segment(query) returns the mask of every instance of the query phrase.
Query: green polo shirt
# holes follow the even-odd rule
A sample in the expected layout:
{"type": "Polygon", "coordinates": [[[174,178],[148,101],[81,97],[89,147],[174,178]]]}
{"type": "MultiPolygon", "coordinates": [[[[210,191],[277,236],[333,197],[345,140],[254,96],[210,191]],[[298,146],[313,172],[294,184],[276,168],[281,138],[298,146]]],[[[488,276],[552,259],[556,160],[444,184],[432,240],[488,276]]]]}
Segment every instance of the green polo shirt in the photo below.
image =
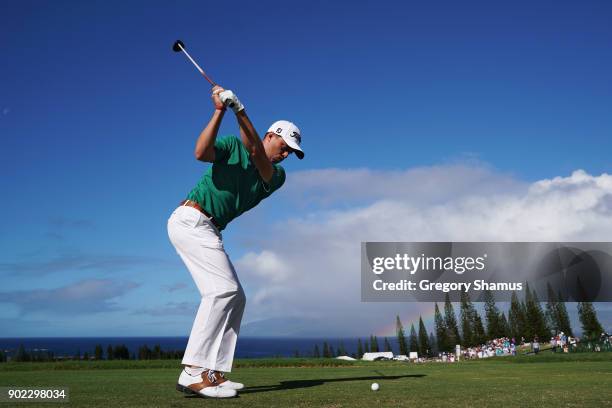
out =
{"type": "Polygon", "coordinates": [[[186,198],[196,202],[207,212],[213,216],[220,230],[224,229],[230,221],[257,205],[262,200],[266,198],[282,186],[285,180],[285,170],[279,165],[273,163],[274,171],[272,178],[268,184],[264,182],[255,166],[250,160],[249,153],[241,140],[233,136],[228,136],[221,139],[217,139],[214,146],[215,150],[215,161],[186,198]]]}

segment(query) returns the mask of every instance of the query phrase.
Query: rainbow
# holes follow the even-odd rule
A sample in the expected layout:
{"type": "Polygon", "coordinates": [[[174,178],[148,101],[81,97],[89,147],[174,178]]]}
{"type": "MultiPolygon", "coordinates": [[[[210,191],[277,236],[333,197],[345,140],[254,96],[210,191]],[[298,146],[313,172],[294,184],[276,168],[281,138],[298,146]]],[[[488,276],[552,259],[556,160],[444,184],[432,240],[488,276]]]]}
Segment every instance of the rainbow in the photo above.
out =
{"type": "MultiPolygon", "coordinates": [[[[434,302],[428,303],[418,302],[420,303],[402,303],[398,309],[413,309],[407,312],[405,311],[399,311],[394,315],[389,317],[386,324],[384,326],[375,329],[373,334],[380,338],[387,337],[396,337],[396,315],[399,315],[407,337],[410,333],[410,325],[413,323],[418,334],[419,315],[422,317],[428,333],[435,333],[434,319],[435,311],[434,302]]],[[[443,316],[444,314],[444,302],[438,302],[438,306],[443,316]]],[[[456,312],[459,305],[457,304],[453,304],[456,312]]]]}

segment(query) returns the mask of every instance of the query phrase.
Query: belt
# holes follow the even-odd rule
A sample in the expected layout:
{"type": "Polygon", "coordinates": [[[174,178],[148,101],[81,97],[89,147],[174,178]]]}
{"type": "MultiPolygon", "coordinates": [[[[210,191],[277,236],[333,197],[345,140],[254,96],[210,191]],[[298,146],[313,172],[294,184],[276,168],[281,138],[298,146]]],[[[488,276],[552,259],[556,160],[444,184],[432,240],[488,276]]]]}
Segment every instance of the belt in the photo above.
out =
{"type": "Polygon", "coordinates": [[[180,204],[180,206],[188,206],[196,209],[209,219],[212,223],[217,229],[221,229],[220,228],[213,216],[211,215],[201,207],[198,203],[191,200],[183,200],[180,204]]]}

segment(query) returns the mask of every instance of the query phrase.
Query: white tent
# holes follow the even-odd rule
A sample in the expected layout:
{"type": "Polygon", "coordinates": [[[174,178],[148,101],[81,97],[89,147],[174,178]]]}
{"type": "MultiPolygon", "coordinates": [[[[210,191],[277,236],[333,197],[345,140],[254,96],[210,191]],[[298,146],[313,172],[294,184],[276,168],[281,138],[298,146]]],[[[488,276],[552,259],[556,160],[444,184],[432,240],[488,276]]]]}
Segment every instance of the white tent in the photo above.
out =
{"type": "Polygon", "coordinates": [[[369,353],[364,353],[362,360],[369,361],[375,361],[375,360],[383,358],[388,359],[393,359],[394,356],[392,352],[367,352],[369,353]]]}

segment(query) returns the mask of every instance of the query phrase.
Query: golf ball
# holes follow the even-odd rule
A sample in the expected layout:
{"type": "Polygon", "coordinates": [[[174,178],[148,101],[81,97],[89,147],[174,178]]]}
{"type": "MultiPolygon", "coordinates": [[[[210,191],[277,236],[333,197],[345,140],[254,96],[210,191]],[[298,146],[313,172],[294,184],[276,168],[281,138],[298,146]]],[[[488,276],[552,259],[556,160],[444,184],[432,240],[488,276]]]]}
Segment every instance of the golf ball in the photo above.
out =
{"type": "Polygon", "coordinates": [[[371,387],[372,391],[378,391],[379,389],[379,384],[377,383],[372,383],[371,387]]]}

